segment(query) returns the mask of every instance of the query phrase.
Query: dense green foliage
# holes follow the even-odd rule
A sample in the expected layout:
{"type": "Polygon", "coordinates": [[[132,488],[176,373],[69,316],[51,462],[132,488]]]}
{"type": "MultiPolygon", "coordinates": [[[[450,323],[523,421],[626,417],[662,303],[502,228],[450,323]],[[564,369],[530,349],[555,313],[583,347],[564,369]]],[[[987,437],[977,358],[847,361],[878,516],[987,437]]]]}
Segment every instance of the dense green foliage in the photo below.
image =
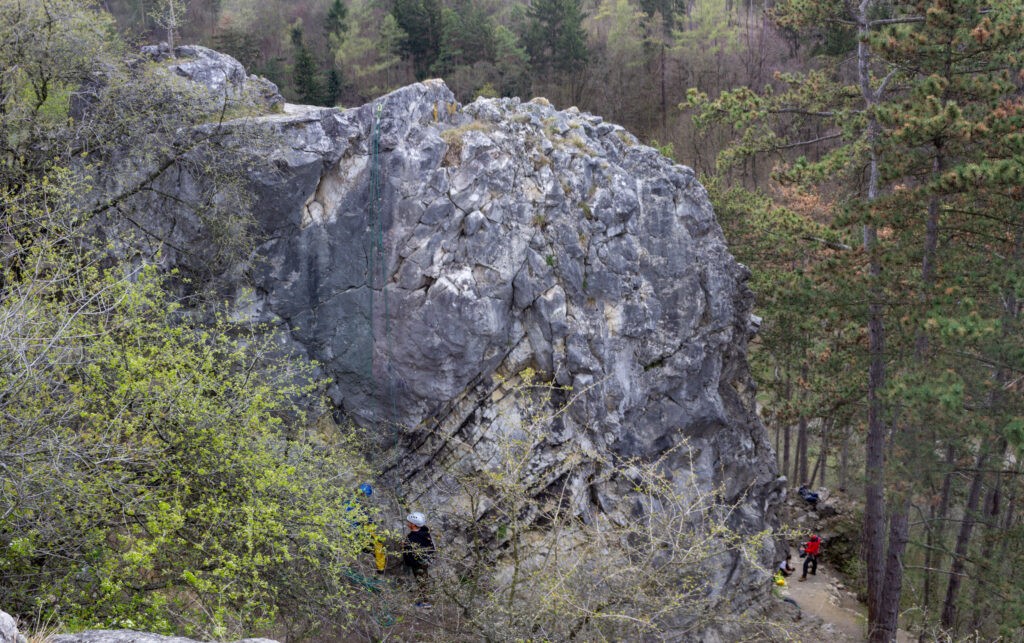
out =
{"type": "Polygon", "coordinates": [[[303,32],[301,27],[297,26],[292,29],[291,37],[294,57],[293,80],[299,100],[306,104],[314,105],[323,103],[328,105],[333,104],[335,97],[326,94],[313,56],[303,41],[303,32]]]}
{"type": "Polygon", "coordinates": [[[530,4],[527,14],[528,22],[524,40],[534,69],[543,75],[554,73],[568,74],[579,73],[587,60],[586,38],[582,28],[583,14],[579,0],[538,0],[530,4]]]}
{"type": "Polygon", "coordinates": [[[216,123],[227,115],[255,110],[257,105],[199,94],[144,62],[127,59],[108,18],[93,5],[76,0],[0,1],[0,239],[0,542],[0,594],[6,611],[66,627],[134,627],[220,638],[280,624],[297,633],[351,616],[355,598],[347,573],[366,538],[346,513],[353,477],[366,471],[336,432],[313,430],[319,411],[312,367],[282,354],[267,331],[232,322],[210,308],[185,314],[175,297],[209,284],[159,272],[160,254],[146,255],[131,231],[150,241],[161,227],[142,216],[168,197],[149,193],[164,171],[200,172],[211,181],[188,206],[213,237],[207,254],[212,272],[234,252],[247,252],[247,221],[236,174],[246,161],[217,135],[216,123]]]}
{"type": "MultiPolygon", "coordinates": [[[[1005,497],[1016,498],[1022,406],[1017,384],[1024,366],[1020,331],[1022,244],[1020,188],[1024,165],[1014,128],[1018,128],[1024,29],[1018,3],[967,1],[867,2],[851,13],[845,4],[792,2],[778,2],[773,16],[785,28],[825,42],[819,69],[799,74],[778,74],[778,83],[759,91],[742,88],[713,97],[695,91],[690,98],[703,124],[725,121],[741,135],[719,158],[722,169],[773,153],[782,157],[775,174],[784,203],[799,203],[793,192],[811,196],[816,212],[807,214],[829,223],[848,251],[811,255],[780,267],[759,251],[750,261],[771,270],[770,283],[786,283],[798,265],[803,297],[780,301],[769,298],[769,316],[791,321],[764,336],[773,364],[780,365],[780,355],[800,356],[773,372],[789,382],[797,378],[815,394],[799,414],[835,420],[839,404],[864,403],[878,414],[847,413],[841,421],[865,427],[867,448],[865,539],[873,641],[893,637],[900,599],[918,626],[936,637],[979,631],[984,636],[1020,636],[1018,623],[980,617],[1002,611],[1006,601],[988,594],[993,575],[1011,595],[1024,579],[1006,568],[995,573],[991,558],[1021,556],[1013,505],[1002,507],[1005,497]],[[808,343],[829,354],[843,327],[865,333],[866,343],[847,345],[844,369],[827,359],[809,359],[808,343]],[[836,33],[853,27],[858,35],[854,68],[846,64],[851,47],[836,45],[836,33]],[[813,384],[843,378],[849,397],[813,384]]],[[[780,219],[772,204],[749,201],[755,225],[764,216],[775,229],[780,219]]],[[[785,386],[770,391],[787,405],[791,395],[785,386]]]]}
{"type": "Polygon", "coordinates": [[[0,535],[4,542],[0,578],[6,609],[23,614],[40,613],[71,625],[135,626],[158,631],[189,631],[215,637],[254,630],[273,621],[280,611],[299,622],[308,608],[289,598],[296,578],[321,593],[323,602],[342,606],[349,590],[340,573],[362,545],[347,523],[344,508],[349,490],[331,482],[337,471],[352,468],[339,451],[295,428],[305,425],[303,413],[292,404],[310,390],[309,377],[288,362],[271,358],[265,340],[254,340],[251,331],[226,323],[197,326],[179,318],[150,267],[131,273],[88,265],[68,275],[66,263],[59,275],[36,275],[32,293],[4,300],[3,313],[19,322],[2,347],[5,430],[0,445],[4,466],[4,518],[0,535]],[[47,337],[47,343],[30,343],[30,337],[47,337]]]}

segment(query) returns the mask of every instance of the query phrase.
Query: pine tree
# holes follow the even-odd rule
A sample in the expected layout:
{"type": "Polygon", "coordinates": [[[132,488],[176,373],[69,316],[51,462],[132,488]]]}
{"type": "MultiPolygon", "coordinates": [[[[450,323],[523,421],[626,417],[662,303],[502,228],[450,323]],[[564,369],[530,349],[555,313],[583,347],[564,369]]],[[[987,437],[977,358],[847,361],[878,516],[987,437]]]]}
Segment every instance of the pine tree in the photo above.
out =
{"type": "Polygon", "coordinates": [[[650,17],[654,17],[656,14],[661,16],[665,33],[671,33],[675,27],[678,17],[682,15],[686,12],[687,4],[685,0],[639,0],[639,8],[650,17]]]}
{"type": "Polygon", "coordinates": [[[340,95],[344,85],[342,74],[335,68],[331,68],[328,72],[322,98],[323,105],[330,106],[335,105],[340,95]]]}
{"type": "Polygon", "coordinates": [[[325,33],[330,37],[341,39],[348,29],[348,9],[343,0],[333,0],[324,20],[323,26],[325,33]]]}
{"type": "MultiPolygon", "coordinates": [[[[1002,122],[1007,106],[1020,105],[1017,74],[1024,32],[1019,6],[963,1],[906,3],[900,7],[906,15],[924,19],[885,27],[875,35],[873,45],[880,55],[900,68],[916,70],[900,79],[899,98],[878,112],[889,136],[884,143],[885,164],[904,178],[900,189],[888,198],[893,230],[908,244],[920,246],[921,270],[916,305],[906,317],[906,342],[912,342],[916,360],[902,368],[893,384],[900,386],[906,414],[919,427],[952,426],[959,430],[900,432],[904,444],[937,441],[935,453],[948,443],[974,462],[953,552],[939,624],[943,631],[958,631],[958,604],[963,582],[984,583],[983,577],[974,578],[967,562],[981,507],[981,490],[987,483],[986,463],[1001,462],[1010,439],[1006,428],[1020,413],[1020,405],[1003,392],[1021,362],[1019,334],[1006,331],[1015,326],[1020,313],[1006,307],[1018,288],[1004,276],[1020,272],[1021,259],[1016,245],[1020,237],[1019,223],[1013,224],[1018,206],[1004,195],[1020,174],[1019,151],[1001,147],[1008,137],[1002,122]],[[976,176],[971,182],[957,179],[967,173],[976,176]],[[1001,176],[1001,169],[1017,166],[1017,170],[1001,176]],[[936,419],[936,409],[948,411],[936,419]]],[[[925,524],[930,533],[947,515],[925,524]]],[[[912,473],[928,469],[911,460],[912,473]]],[[[986,562],[980,557],[973,567],[982,569],[986,562]]]]}
{"type": "Polygon", "coordinates": [[[402,63],[402,53],[408,35],[399,26],[392,11],[384,11],[372,0],[354,0],[350,6],[349,29],[344,39],[335,51],[334,66],[345,71],[344,95],[347,101],[357,102],[370,100],[400,85],[415,80],[409,66],[402,63]]]}
{"type": "Polygon", "coordinates": [[[499,94],[506,96],[520,96],[529,92],[528,55],[514,32],[502,25],[497,25],[494,32],[495,54],[495,64],[499,79],[498,84],[499,94]]]}
{"type": "Polygon", "coordinates": [[[399,27],[405,32],[406,37],[402,45],[402,52],[412,60],[416,78],[421,81],[428,76],[432,67],[440,55],[443,32],[443,23],[442,8],[439,0],[395,0],[392,14],[395,18],[399,27]]]}
{"type": "Polygon", "coordinates": [[[320,73],[312,54],[303,42],[303,31],[301,26],[294,26],[291,32],[291,40],[293,48],[293,56],[294,60],[292,72],[292,83],[299,100],[306,104],[313,105],[320,104],[323,99],[324,94],[320,79],[320,73]]]}
{"type": "Polygon", "coordinates": [[[438,58],[431,70],[442,76],[460,66],[470,66],[478,62],[494,62],[495,56],[494,23],[484,8],[471,0],[460,0],[454,7],[443,11],[442,38],[438,58]]]}
{"type": "Polygon", "coordinates": [[[585,66],[588,59],[586,36],[582,26],[583,16],[580,0],[534,0],[528,11],[528,25],[524,41],[534,69],[547,74],[554,72],[565,74],[579,73],[585,66]]]}
{"type": "Polygon", "coordinates": [[[1020,293],[1019,281],[1004,276],[1020,274],[1020,224],[1010,185],[1021,176],[1019,143],[1000,121],[1019,112],[1018,73],[1022,43],[1019,6],[1015,3],[956,0],[908,2],[812,3],[795,0],[778,2],[774,15],[781,27],[823,37],[852,28],[857,31],[855,76],[840,64],[803,74],[778,74],[775,90],[759,94],[742,88],[712,100],[693,94],[704,119],[725,118],[740,129],[741,139],[719,159],[726,164],[774,151],[789,159],[775,176],[833,196],[838,230],[862,231],[864,253],[843,255],[838,263],[847,310],[866,302],[858,313],[869,342],[860,363],[867,374],[866,498],[864,536],[871,641],[888,641],[895,637],[907,556],[916,556],[909,518],[921,494],[931,493],[941,483],[945,452],[962,453],[973,463],[956,544],[943,544],[929,531],[932,546],[954,550],[941,625],[946,632],[959,626],[955,613],[959,584],[969,575],[968,558],[985,466],[1004,454],[1003,439],[1012,445],[1020,401],[1001,392],[1023,367],[1019,335],[1005,331],[1018,323],[1020,310],[1006,307],[1020,293]],[[807,156],[791,156],[799,148],[807,156]]]}

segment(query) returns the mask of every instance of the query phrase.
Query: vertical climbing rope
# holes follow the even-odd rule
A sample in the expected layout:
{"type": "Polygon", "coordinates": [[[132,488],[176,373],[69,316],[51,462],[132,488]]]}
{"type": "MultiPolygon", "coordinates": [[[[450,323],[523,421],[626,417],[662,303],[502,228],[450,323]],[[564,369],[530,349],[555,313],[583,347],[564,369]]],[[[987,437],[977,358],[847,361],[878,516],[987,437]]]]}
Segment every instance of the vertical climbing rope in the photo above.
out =
{"type": "MultiPolygon", "coordinates": [[[[370,174],[369,178],[368,245],[367,259],[368,263],[367,286],[369,290],[369,343],[369,374],[376,388],[377,410],[375,421],[378,425],[377,430],[386,430],[383,425],[390,423],[394,429],[390,452],[381,464],[382,471],[392,465],[398,442],[398,417],[393,385],[391,336],[389,303],[386,289],[388,280],[388,262],[385,244],[384,197],[384,176],[381,157],[381,125],[384,101],[382,100],[374,106],[369,151],[370,174]],[[378,356],[377,346],[378,338],[381,342],[381,349],[378,356]],[[379,297],[383,302],[374,301],[379,297]]],[[[377,600],[382,609],[376,616],[381,627],[389,628],[397,622],[390,603],[392,594],[380,579],[367,578],[352,569],[347,574],[354,584],[382,597],[377,600]]],[[[393,490],[401,496],[400,489],[397,485],[393,490]]]]}
{"type": "Polygon", "coordinates": [[[393,446],[397,446],[398,438],[397,408],[392,381],[390,312],[386,289],[387,281],[387,257],[384,240],[384,225],[382,209],[383,197],[383,175],[380,156],[381,122],[383,101],[375,106],[370,155],[370,208],[371,248],[369,254],[370,319],[371,327],[371,372],[377,386],[381,402],[381,419],[393,425],[393,446]],[[378,324],[374,299],[378,292],[383,301],[382,317],[380,323],[383,347],[382,353],[383,363],[378,365],[376,361],[376,345],[378,324]]]}
{"type": "Polygon", "coordinates": [[[380,134],[382,103],[378,103],[375,107],[371,138],[370,161],[370,182],[369,205],[370,240],[368,285],[370,292],[369,310],[370,324],[370,354],[371,376],[379,390],[381,383],[380,366],[377,362],[376,342],[378,325],[375,302],[379,288],[382,297],[385,284],[385,261],[381,207],[383,189],[380,164],[380,134]]]}

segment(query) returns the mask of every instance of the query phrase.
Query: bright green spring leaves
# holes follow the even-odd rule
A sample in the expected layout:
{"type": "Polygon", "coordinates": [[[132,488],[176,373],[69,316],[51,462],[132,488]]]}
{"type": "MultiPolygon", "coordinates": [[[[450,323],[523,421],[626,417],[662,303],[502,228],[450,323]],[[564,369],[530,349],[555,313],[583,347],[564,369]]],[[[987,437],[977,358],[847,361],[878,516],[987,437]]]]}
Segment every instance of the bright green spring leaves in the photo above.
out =
{"type": "Polygon", "coordinates": [[[0,0],[0,598],[6,611],[49,627],[128,627],[217,638],[247,634],[270,622],[295,635],[323,623],[343,623],[354,607],[346,572],[366,539],[345,514],[350,477],[364,468],[336,436],[308,432],[307,411],[315,409],[313,365],[299,365],[261,329],[217,317],[207,308],[180,309],[168,292],[169,282],[198,302],[210,301],[203,281],[251,251],[243,151],[225,143],[217,126],[227,115],[250,112],[253,102],[234,103],[175,83],[161,69],[126,62],[110,21],[90,0],[0,0]],[[178,275],[170,282],[154,268],[162,242],[149,230],[138,245],[125,230],[161,213],[151,194],[162,172],[174,167],[201,177],[209,188],[185,204],[209,233],[209,260],[187,287],[178,275]],[[206,124],[205,134],[195,137],[197,124],[206,124]],[[104,214],[102,230],[93,215],[104,214]]]}
{"type": "Polygon", "coordinates": [[[297,403],[313,390],[310,370],[274,354],[274,347],[250,330],[222,320],[206,328],[189,322],[163,292],[160,280],[151,268],[104,270],[92,264],[73,271],[53,261],[23,296],[6,298],[0,305],[5,332],[1,347],[4,430],[0,436],[0,544],[0,588],[7,609],[29,614],[36,610],[74,626],[102,625],[191,632],[212,638],[252,631],[284,612],[291,620],[303,618],[303,609],[324,609],[318,618],[349,607],[343,574],[363,544],[344,513],[350,491],[337,476],[358,466],[341,449],[294,428],[306,424],[297,403]],[[293,583],[320,594],[317,603],[294,605],[293,583]]]}

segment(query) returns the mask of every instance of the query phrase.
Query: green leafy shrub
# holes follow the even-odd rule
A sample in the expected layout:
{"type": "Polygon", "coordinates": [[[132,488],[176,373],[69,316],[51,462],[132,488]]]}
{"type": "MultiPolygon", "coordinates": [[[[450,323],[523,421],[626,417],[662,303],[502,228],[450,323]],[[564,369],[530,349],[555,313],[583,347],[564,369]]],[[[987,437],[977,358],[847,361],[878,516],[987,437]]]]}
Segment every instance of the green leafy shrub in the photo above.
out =
{"type": "Polygon", "coordinates": [[[31,297],[0,305],[4,318],[18,322],[3,338],[0,358],[8,368],[17,361],[27,366],[19,371],[5,368],[3,410],[8,427],[0,441],[4,493],[0,505],[0,588],[7,609],[22,614],[37,613],[73,627],[131,627],[217,638],[251,632],[286,617],[291,623],[345,620],[353,590],[345,575],[366,539],[345,514],[351,487],[342,480],[360,470],[360,462],[330,436],[309,432],[302,402],[316,390],[311,368],[284,357],[256,330],[220,319],[209,326],[188,322],[163,292],[161,279],[149,265],[128,273],[88,266],[66,275],[63,265],[52,263],[56,274],[31,297]],[[69,283],[83,290],[71,297],[69,283]]]}

